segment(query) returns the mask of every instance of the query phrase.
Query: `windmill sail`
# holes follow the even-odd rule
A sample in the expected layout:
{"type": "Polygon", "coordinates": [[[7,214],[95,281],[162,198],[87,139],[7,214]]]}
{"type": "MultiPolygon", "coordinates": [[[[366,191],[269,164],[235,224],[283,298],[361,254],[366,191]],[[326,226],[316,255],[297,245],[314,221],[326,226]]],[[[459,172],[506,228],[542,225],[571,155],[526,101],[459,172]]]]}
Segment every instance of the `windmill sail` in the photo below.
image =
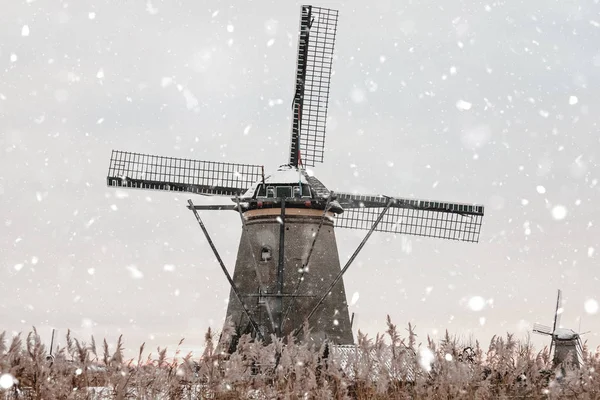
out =
{"type": "Polygon", "coordinates": [[[556,309],[554,318],[553,331],[555,333],[556,329],[560,327],[560,321],[562,313],[561,305],[562,301],[562,291],[559,289],[558,291],[556,309]]]}
{"type": "MultiPolygon", "coordinates": [[[[558,291],[556,307],[554,318],[552,333],[555,335],[557,330],[560,326],[560,320],[562,312],[561,306],[562,300],[562,292],[559,288],[558,291]]],[[[553,340],[551,341],[550,352],[552,352],[552,348],[556,345],[556,341],[554,336],[553,335],[553,340]]],[[[555,351],[555,362],[558,360],[557,355],[556,348],[555,351]]]]}
{"type": "MultiPolygon", "coordinates": [[[[391,207],[375,229],[376,231],[447,239],[471,242],[478,242],[484,211],[484,207],[480,205],[475,205],[408,199],[395,199],[391,207]]],[[[368,230],[384,208],[390,197],[382,196],[370,196],[341,193],[336,193],[338,201],[344,210],[342,214],[336,217],[336,227],[368,230]]]]}
{"type": "Polygon", "coordinates": [[[173,191],[182,191],[205,195],[220,195],[229,196],[242,193],[262,177],[262,166],[256,165],[213,162],[150,155],[113,150],[111,157],[107,179],[108,186],[173,191]]]}
{"type": "Polygon", "coordinates": [[[549,327],[538,323],[534,323],[533,328],[533,332],[540,334],[547,335],[551,335],[554,333],[553,332],[552,328],[549,327]]]}
{"type": "Polygon", "coordinates": [[[293,118],[290,157],[290,164],[297,167],[298,165],[311,166],[323,161],[326,121],[335,37],[339,11],[318,7],[303,5],[301,14],[296,75],[295,92],[293,103],[293,118]]]}

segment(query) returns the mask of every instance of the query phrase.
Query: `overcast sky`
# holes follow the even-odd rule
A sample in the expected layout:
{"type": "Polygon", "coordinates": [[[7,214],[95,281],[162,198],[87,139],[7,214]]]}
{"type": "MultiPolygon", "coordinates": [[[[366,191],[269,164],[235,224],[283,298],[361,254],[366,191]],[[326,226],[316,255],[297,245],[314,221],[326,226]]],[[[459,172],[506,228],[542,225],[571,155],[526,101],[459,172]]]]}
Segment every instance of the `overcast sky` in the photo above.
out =
{"type": "MultiPolygon", "coordinates": [[[[111,149],[206,160],[261,164],[270,172],[288,159],[300,3],[255,1],[72,1],[19,0],[3,6],[0,22],[0,331],[27,331],[34,325],[49,342],[52,327],[62,336],[69,327],[84,340],[92,334],[113,341],[122,333],[133,352],[144,340],[149,348],[172,346],[185,336],[188,348],[198,348],[209,325],[220,331],[230,289],[186,202],[190,195],[107,188],[106,177],[111,149]]],[[[314,168],[315,175],[332,190],[484,204],[487,208],[479,244],[375,233],[344,278],[356,329],[372,334],[383,331],[387,313],[399,327],[413,322],[421,339],[448,331],[487,343],[493,334],[512,332],[523,338],[535,321],[551,326],[558,287],[564,292],[563,327],[593,332],[585,336],[593,347],[600,345],[600,233],[599,222],[600,6],[598,0],[457,2],[391,1],[324,1],[316,5],[340,9],[324,163],[314,168]]],[[[227,266],[233,270],[240,232],[240,218],[232,212],[202,212],[202,216],[227,266]]],[[[360,242],[365,232],[338,229],[337,236],[342,264],[360,242]]],[[[193,197],[194,202],[228,204],[230,199],[193,197]]],[[[550,342],[545,337],[533,336],[537,348],[550,342]]]]}

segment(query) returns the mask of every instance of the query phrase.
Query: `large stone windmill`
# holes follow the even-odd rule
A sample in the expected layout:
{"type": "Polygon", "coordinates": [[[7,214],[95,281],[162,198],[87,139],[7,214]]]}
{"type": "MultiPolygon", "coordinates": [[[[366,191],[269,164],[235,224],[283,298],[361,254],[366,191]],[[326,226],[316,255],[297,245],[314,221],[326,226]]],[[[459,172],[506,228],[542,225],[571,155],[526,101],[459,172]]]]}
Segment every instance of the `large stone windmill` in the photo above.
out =
{"type": "Polygon", "coordinates": [[[474,242],[478,242],[484,207],[479,205],[397,198],[380,195],[371,196],[330,191],[317,178],[307,173],[306,167],[323,161],[328,100],[338,13],[334,10],[302,5],[301,14],[290,148],[287,163],[270,175],[265,175],[262,166],[181,159],[118,151],[112,153],[107,181],[109,186],[159,190],[182,191],[203,195],[228,196],[235,202],[231,205],[199,206],[189,202],[231,285],[231,292],[227,312],[238,333],[249,333],[268,340],[271,334],[283,336],[293,333],[302,339],[320,343],[325,339],[338,344],[353,344],[353,337],[342,276],[373,231],[424,236],[474,242]],[[242,221],[242,231],[233,278],[227,272],[196,210],[218,210],[228,209],[239,213],[242,221]],[[334,228],[360,229],[369,231],[347,264],[341,269],[334,228]],[[304,338],[302,327],[306,321],[311,329],[310,337],[304,338]]]}

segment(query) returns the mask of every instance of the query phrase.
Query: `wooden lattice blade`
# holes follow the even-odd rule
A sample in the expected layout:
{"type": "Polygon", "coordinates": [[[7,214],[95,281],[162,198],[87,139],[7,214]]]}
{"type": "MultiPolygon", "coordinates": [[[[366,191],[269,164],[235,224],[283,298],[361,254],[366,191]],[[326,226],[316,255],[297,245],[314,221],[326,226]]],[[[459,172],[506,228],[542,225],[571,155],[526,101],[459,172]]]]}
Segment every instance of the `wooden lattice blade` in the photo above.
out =
{"type": "MultiPolygon", "coordinates": [[[[390,208],[376,228],[375,231],[439,238],[471,242],[478,242],[484,213],[484,206],[468,204],[421,200],[394,198],[390,208]]],[[[372,196],[343,193],[336,193],[337,200],[344,210],[342,214],[336,217],[336,227],[369,230],[390,199],[384,196],[372,196]]]]}
{"type": "Polygon", "coordinates": [[[181,191],[205,195],[217,195],[230,196],[242,193],[262,177],[263,167],[259,165],[225,163],[166,157],[113,150],[111,157],[107,179],[107,186],[156,190],[181,191]]]}
{"type": "Polygon", "coordinates": [[[549,327],[541,324],[535,323],[534,322],[533,328],[533,332],[536,333],[546,335],[552,335],[552,328],[549,327]]]}
{"type": "Polygon", "coordinates": [[[324,153],[325,133],[334,48],[338,17],[338,11],[330,9],[304,5],[301,10],[296,76],[296,85],[293,104],[293,113],[292,136],[290,152],[290,164],[295,165],[313,166],[318,162],[322,162],[324,153]]]}
{"type": "Polygon", "coordinates": [[[559,288],[557,298],[556,309],[554,318],[553,331],[560,327],[560,321],[563,309],[562,308],[562,292],[559,288]]]}

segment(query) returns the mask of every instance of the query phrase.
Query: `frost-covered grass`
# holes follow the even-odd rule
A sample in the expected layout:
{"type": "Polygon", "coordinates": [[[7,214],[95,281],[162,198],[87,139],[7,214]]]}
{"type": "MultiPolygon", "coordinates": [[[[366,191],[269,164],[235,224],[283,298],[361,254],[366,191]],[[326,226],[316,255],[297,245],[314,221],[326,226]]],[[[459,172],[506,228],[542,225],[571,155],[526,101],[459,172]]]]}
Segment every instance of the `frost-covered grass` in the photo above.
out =
{"type": "MultiPolygon", "coordinates": [[[[533,399],[600,399],[600,354],[593,354],[584,346],[584,366],[579,370],[567,365],[559,372],[553,371],[547,347],[537,353],[528,342],[518,342],[510,334],[505,337],[493,337],[486,351],[476,342],[469,346],[448,335],[438,342],[429,339],[424,343],[418,343],[413,327],[409,326],[407,337],[400,337],[398,330],[389,320],[386,333],[371,339],[359,333],[356,347],[313,349],[304,344],[275,340],[267,345],[255,342],[248,336],[240,337],[235,353],[227,354],[215,344],[217,337],[209,330],[206,335],[206,346],[202,355],[180,354],[176,350],[174,358],[168,360],[166,348],[146,355],[143,344],[136,359],[124,360],[122,338],[112,350],[105,341],[98,348],[94,339],[87,344],[66,334],[66,346],[55,351],[53,360],[47,360],[47,351],[35,329],[25,337],[20,335],[9,338],[4,332],[0,336],[0,399],[135,399],[273,399],[278,398],[301,399],[423,399],[427,398],[478,399],[522,398],[533,399]]],[[[223,338],[231,338],[232,330],[226,329],[223,338]]]]}

